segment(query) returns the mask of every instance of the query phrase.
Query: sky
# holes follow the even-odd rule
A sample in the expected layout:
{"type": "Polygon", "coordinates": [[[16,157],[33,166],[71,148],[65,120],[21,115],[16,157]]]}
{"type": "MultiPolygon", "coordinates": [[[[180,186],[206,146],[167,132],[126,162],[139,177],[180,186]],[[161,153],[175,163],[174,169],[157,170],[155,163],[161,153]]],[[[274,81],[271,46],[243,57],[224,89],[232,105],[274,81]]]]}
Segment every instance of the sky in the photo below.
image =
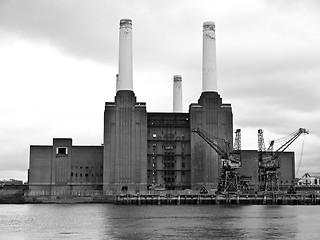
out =
{"type": "Polygon", "coordinates": [[[307,172],[320,172],[320,0],[280,0],[276,1],[260,0],[199,0],[195,1],[187,0],[108,0],[30,0],[26,1],[12,0],[0,0],[0,179],[16,178],[26,181],[29,164],[29,145],[52,145],[52,138],[71,137],[74,145],[101,145],[103,141],[103,115],[105,102],[114,101],[118,68],[119,19],[128,18],[133,20],[133,86],[137,101],[147,102],[147,112],[172,112],[173,75],[182,75],[183,95],[183,111],[188,112],[189,104],[197,102],[201,94],[202,48],[202,24],[206,21],[214,21],[216,26],[216,39],[218,92],[225,103],[232,103],[234,129],[241,129],[242,149],[258,149],[257,129],[263,129],[266,147],[271,140],[286,136],[302,127],[310,130],[310,134],[298,138],[287,150],[295,152],[296,173],[298,177],[307,172]]]}

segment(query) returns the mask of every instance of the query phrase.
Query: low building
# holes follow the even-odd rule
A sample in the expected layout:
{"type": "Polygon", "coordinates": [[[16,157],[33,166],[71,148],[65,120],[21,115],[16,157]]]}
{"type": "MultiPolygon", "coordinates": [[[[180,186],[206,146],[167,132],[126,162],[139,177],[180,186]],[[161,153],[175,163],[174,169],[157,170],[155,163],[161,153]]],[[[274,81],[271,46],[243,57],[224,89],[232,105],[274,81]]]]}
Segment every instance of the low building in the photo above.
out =
{"type": "Polygon", "coordinates": [[[29,186],[34,194],[81,194],[86,192],[90,192],[98,190],[102,190],[103,170],[103,146],[73,146],[71,138],[54,138],[52,146],[36,145],[30,146],[29,181],[29,186]]]}
{"type": "Polygon", "coordinates": [[[21,180],[12,179],[8,180],[0,180],[0,186],[9,185],[22,185],[23,183],[23,181],[21,180]]]}
{"type": "Polygon", "coordinates": [[[297,186],[320,186],[320,172],[312,172],[308,173],[305,173],[297,182],[297,186]]]}

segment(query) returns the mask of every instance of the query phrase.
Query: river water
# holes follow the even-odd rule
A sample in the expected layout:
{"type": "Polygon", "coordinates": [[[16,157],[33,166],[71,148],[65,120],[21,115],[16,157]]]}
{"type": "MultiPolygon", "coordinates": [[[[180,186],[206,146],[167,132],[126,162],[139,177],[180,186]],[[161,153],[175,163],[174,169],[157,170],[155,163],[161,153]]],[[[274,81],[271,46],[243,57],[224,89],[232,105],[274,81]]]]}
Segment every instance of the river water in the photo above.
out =
{"type": "Polygon", "coordinates": [[[251,206],[221,205],[184,205],[176,206],[170,205],[154,206],[124,206],[108,204],[41,204],[11,205],[1,204],[0,209],[0,239],[132,239],[320,239],[320,206],[267,206],[255,205],[251,206]]]}

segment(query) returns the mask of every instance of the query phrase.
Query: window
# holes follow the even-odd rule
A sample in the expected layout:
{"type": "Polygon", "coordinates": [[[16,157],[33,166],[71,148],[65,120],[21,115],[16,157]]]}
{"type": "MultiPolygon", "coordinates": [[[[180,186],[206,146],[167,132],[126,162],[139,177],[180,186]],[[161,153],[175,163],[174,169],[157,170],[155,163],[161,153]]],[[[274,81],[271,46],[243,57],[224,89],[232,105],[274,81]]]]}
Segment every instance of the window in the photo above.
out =
{"type": "Polygon", "coordinates": [[[155,138],[157,137],[156,133],[153,133],[152,137],[153,135],[153,138],[155,138]]]}
{"type": "Polygon", "coordinates": [[[56,154],[59,155],[67,155],[68,153],[68,148],[66,147],[57,147],[56,150],[56,154]]]}

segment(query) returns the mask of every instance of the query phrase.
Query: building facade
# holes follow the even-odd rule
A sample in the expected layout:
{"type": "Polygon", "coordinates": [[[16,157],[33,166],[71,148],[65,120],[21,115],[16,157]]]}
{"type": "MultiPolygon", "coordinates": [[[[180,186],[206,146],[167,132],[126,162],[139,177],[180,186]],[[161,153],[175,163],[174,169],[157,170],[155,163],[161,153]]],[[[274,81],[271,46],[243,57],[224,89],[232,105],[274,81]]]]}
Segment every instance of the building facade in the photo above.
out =
{"type": "MultiPolygon", "coordinates": [[[[70,138],[54,138],[52,146],[30,146],[29,185],[32,192],[71,194],[87,192],[102,191],[106,194],[131,193],[141,193],[153,189],[160,188],[168,190],[182,190],[186,189],[199,190],[204,187],[208,189],[217,189],[221,175],[220,156],[202,139],[191,130],[200,129],[215,137],[226,140],[233,145],[233,117],[231,104],[223,103],[222,99],[217,90],[215,47],[215,23],[206,21],[203,26],[203,56],[202,79],[202,92],[197,103],[190,103],[188,113],[182,113],[181,75],[174,75],[174,98],[174,112],[154,113],[146,111],[146,103],[136,101],[136,97],[132,87],[132,22],[128,19],[122,19],[120,23],[119,40],[119,69],[116,85],[116,94],[114,102],[106,102],[104,113],[104,142],[102,146],[73,146],[70,138]]],[[[258,186],[258,151],[241,151],[242,167],[238,173],[249,176],[252,187],[258,186]]],[[[288,158],[280,169],[281,181],[288,183],[293,183],[294,175],[294,155],[289,152],[288,158]]]]}
{"type": "Polygon", "coordinates": [[[28,179],[30,190],[37,193],[50,194],[66,194],[82,192],[90,192],[98,190],[102,190],[103,174],[103,146],[72,146],[72,139],[66,138],[54,138],[52,146],[34,145],[30,146],[30,153],[29,174],[28,179]]]}

